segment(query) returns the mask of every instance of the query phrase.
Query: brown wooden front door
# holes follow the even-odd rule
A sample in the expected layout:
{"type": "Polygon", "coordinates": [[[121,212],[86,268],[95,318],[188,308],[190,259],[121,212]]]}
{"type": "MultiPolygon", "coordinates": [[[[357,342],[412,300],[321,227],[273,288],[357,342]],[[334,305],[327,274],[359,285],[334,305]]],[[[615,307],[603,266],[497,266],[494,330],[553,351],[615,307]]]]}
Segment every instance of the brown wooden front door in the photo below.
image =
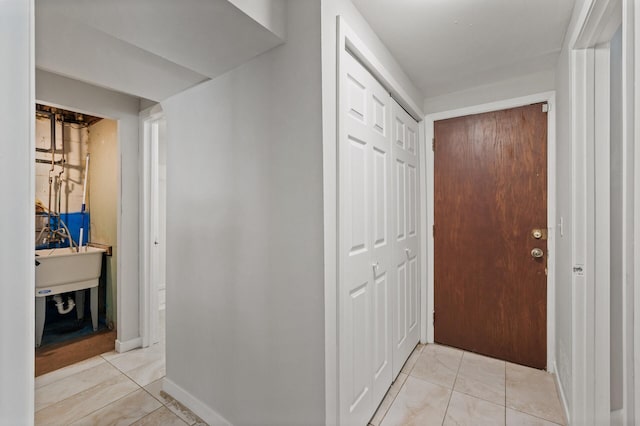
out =
{"type": "Polygon", "coordinates": [[[546,368],[546,342],[547,172],[547,113],[543,111],[543,103],[505,110],[438,121],[434,123],[435,145],[434,270],[435,342],[541,369],[546,368]],[[534,258],[531,251],[535,248],[542,249],[544,257],[534,258]],[[534,229],[543,230],[543,236],[538,240],[531,234],[534,229]]]}

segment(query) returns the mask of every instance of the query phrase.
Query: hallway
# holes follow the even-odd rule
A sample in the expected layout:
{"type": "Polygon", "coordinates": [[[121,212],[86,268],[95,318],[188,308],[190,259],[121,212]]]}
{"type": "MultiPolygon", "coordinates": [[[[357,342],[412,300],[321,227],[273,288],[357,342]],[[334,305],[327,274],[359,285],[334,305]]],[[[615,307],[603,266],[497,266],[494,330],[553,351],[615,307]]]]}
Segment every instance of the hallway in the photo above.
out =
{"type": "Polygon", "coordinates": [[[8,65],[1,73],[4,140],[0,149],[5,248],[0,249],[0,285],[9,298],[2,312],[0,368],[0,425],[66,424],[195,424],[253,426],[376,426],[426,424],[640,425],[640,272],[640,5],[636,0],[440,1],[350,0],[117,0],[113,2],[6,0],[0,13],[2,57],[8,65]],[[118,217],[108,225],[116,240],[98,283],[114,283],[97,302],[116,341],[93,352],[90,360],[40,376],[34,361],[45,311],[76,318],[82,310],[54,297],[88,281],[73,278],[76,267],[60,265],[47,278],[65,275],[55,291],[44,287],[37,228],[52,229],[53,211],[41,209],[45,192],[60,217],[67,195],[83,223],[75,246],[105,244],[94,219],[107,210],[118,217]],[[48,129],[33,118],[39,105],[75,112],[77,122],[93,116],[114,121],[118,142],[106,180],[117,201],[95,204],[107,191],[94,191],[86,156],[91,144],[74,140],[82,150],[59,148],[51,114],[48,129]],[[170,310],[163,343],[147,347],[157,340],[156,306],[170,310]],[[67,167],[75,174],[63,191],[67,167]],[[166,149],[154,149],[161,136],[166,149]],[[155,273],[162,262],[167,273],[155,273]]]}
{"type": "Polygon", "coordinates": [[[554,381],[554,376],[546,372],[435,344],[417,346],[370,422],[370,426],[415,425],[528,425],[548,426],[566,424],[554,381]]]}
{"type": "MultiPolygon", "coordinates": [[[[531,425],[549,426],[565,423],[553,376],[545,372],[443,346],[432,344],[417,346],[370,422],[370,426],[441,425],[531,425]]],[[[72,424],[77,425],[207,425],[203,421],[161,390],[165,367],[163,342],[151,347],[122,354],[111,352],[36,378],[36,425],[72,424]]]]}

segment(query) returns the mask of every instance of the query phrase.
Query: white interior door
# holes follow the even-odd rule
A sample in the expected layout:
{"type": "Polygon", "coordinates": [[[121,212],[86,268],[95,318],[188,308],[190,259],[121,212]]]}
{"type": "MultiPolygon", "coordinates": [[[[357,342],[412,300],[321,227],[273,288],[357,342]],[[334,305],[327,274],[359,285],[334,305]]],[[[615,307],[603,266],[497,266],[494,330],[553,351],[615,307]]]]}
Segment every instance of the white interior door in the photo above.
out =
{"type": "Polygon", "coordinates": [[[159,121],[153,121],[150,126],[151,135],[150,142],[150,200],[149,217],[150,239],[149,243],[150,259],[150,278],[152,291],[150,293],[150,305],[152,320],[150,323],[151,344],[157,343],[159,339],[158,311],[159,307],[159,293],[161,273],[160,217],[159,169],[159,121]]]}
{"type": "Polygon", "coordinates": [[[390,215],[391,166],[390,137],[391,98],[381,85],[362,65],[346,52],[342,52],[340,76],[339,173],[339,272],[339,335],[341,424],[363,425],[367,423],[392,382],[391,301],[392,261],[390,215]]]}
{"type": "Polygon", "coordinates": [[[419,222],[419,190],[418,123],[396,102],[392,100],[392,159],[393,227],[393,262],[392,273],[394,277],[393,336],[393,376],[396,377],[405,362],[419,341],[420,334],[419,319],[420,315],[419,310],[419,269],[420,259],[419,222]]]}
{"type": "Polygon", "coordinates": [[[165,188],[166,146],[165,128],[166,124],[160,107],[157,105],[140,113],[140,152],[142,156],[142,168],[141,172],[142,188],[140,204],[141,212],[140,259],[141,263],[140,274],[141,285],[140,304],[140,328],[143,348],[160,341],[163,329],[160,325],[160,308],[163,304],[163,298],[166,279],[165,268],[166,249],[164,244],[166,228],[166,192],[165,188]]]}

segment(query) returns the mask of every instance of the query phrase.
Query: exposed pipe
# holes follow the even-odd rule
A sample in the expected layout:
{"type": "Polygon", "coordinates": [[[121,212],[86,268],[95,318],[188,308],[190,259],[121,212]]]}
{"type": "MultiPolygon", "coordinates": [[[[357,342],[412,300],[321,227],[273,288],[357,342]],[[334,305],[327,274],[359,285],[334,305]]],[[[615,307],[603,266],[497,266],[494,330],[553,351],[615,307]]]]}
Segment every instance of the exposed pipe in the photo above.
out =
{"type": "MultiPolygon", "coordinates": [[[[63,164],[61,170],[58,174],[57,179],[58,188],[57,189],[57,208],[56,210],[59,216],[61,212],[61,207],[62,181],[62,176],[64,175],[65,169],[64,164],[66,159],[65,156],[65,144],[64,140],[65,134],[65,128],[64,115],[61,115],[61,136],[62,156],[61,160],[63,164]]],[[[68,205],[67,207],[67,213],[68,211],[68,205]]]]}
{"type": "Polygon", "coordinates": [[[62,314],[66,314],[70,312],[75,306],[75,304],[72,298],[70,296],[67,300],[67,306],[66,310],[64,307],[64,303],[61,296],[58,294],[53,296],[53,300],[54,300],[59,313],[62,314]]]}
{"type": "MultiPolygon", "coordinates": [[[[48,231],[50,238],[53,236],[60,236],[63,240],[68,238],[70,245],[71,249],[75,246],[78,250],[78,245],[72,238],[69,230],[66,224],[59,216],[60,215],[52,214],[58,218],[59,225],[61,225],[63,229],[57,228],[59,229],[53,230],[47,226],[42,229],[37,237],[36,242],[40,241],[44,233],[48,231]]],[[[42,208],[46,211],[46,206],[42,208]]],[[[50,240],[45,240],[46,242],[50,240]]]]}
{"type": "MultiPolygon", "coordinates": [[[[39,163],[47,164],[51,164],[51,161],[42,159],[36,159],[36,162],[39,163]]],[[[54,162],[55,165],[60,165],[61,167],[64,163],[63,160],[59,160],[54,162]]],[[[47,152],[49,152],[48,150],[47,152]]]]}
{"type": "MultiPolygon", "coordinates": [[[[62,225],[63,226],[66,237],[69,240],[70,246],[72,249],[74,244],[75,244],[72,238],[69,230],[65,222],[61,219],[59,219],[59,221],[62,225]]],[[[62,232],[58,230],[57,232],[62,232]]]]}
{"type": "MultiPolygon", "coordinates": [[[[36,148],[36,152],[49,153],[51,152],[51,150],[47,148],[36,148]]],[[[64,152],[61,150],[60,150],[55,150],[55,154],[56,153],[60,154],[64,152]]]]}
{"type": "Polygon", "coordinates": [[[82,216],[82,224],[80,229],[79,236],[78,253],[83,245],[84,222],[86,207],[87,180],[89,171],[89,161],[90,157],[89,152],[86,156],[84,181],[83,188],[83,194],[81,210],[82,216]]]}
{"type": "MultiPolygon", "coordinates": [[[[51,140],[50,143],[50,147],[48,148],[40,148],[36,147],[36,152],[50,153],[52,150],[57,153],[61,153],[61,151],[56,149],[55,142],[55,140],[51,140]]],[[[36,115],[40,115],[40,116],[48,118],[51,122],[51,120],[55,120],[55,113],[48,111],[41,110],[37,109],[36,111],[36,115]]]]}
{"type": "MultiPolygon", "coordinates": [[[[51,205],[52,193],[52,184],[53,178],[52,174],[55,170],[55,152],[56,130],[56,118],[54,113],[50,117],[50,137],[51,141],[50,146],[51,157],[48,184],[48,223],[49,228],[51,223],[52,210],[51,205]]],[[[52,237],[51,233],[49,237],[52,237]]]]}

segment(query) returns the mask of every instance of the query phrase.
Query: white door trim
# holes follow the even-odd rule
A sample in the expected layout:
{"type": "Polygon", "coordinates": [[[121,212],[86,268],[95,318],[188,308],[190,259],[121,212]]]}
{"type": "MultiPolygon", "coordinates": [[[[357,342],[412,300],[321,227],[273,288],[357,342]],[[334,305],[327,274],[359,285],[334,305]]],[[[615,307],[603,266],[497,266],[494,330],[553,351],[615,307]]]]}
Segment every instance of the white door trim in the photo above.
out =
{"type": "Polygon", "coordinates": [[[140,134],[140,190],[140,234],[139,238],[140,256],[140,333],[143,348],[152,344],[158,328],[158,316],[153,314],[155,305],[157,312],[158,302],[158,288],[155,288],[155,284],[151,279],[151,247],[153,237],[151,231],[152,222],[150,213],[151,199],[152,145],[152,127],[162,120],[164,116],[160,105],[155,105],[140,112],[139,130],[140,134]]]}
{"type": "MultiPolygon", "coordinates": [[[[332,173],[332,178],[325,177],[324,184],[325,210],[325,351],[325,398],[326,420],[327,424],[339,423],[339,354],[338,339],[339,335],[337,290],[338,286],[338,244],[339,238],[337,222],[337,177],[337,146],[339,139],[339,126],[336,125],[333,146],[325,146],[323,153],[325,173],[332,173]],[[336,209],[326,208],[333,205],[336,209]]],[[[402,86],[383,65],[351,28],[342,16],[336,16],[338,32],[335,52],[337,61],[336,74],[336,88],[340,77],[338,72],[341,52],[348,48],[352,55],[358,59],[391,94],[394,99],[418,122],[421,130],[424,114],[419,106],[415,104],[402,86]]],[[[335,101],[335,110],[337,115],[338,109],[339,95],[335,101]]],[[[419,149],[425,151],[424,145],[419,149]]],[[[422,317],[421,325],[425,324],[422,317]]],[[[419,142],[425,140],[420,137],[419,142]]],[[[421,246],[423,253],[425,247],[421,246]]]]}
{"type": "MultiPolygon", "coordinates": [[[[572,256],[574,265],[584,265],[584,274],[574,274],[572,281],[572,349],[573,359],[571,421],[576,424],[597,424],[610,422],[610,299],[609,295],[610,267],[610,220],[609,216],[610,184],[609,161],[609,120],[610,108],[609,43],[616,30],[624,20],[623,15],[622,0],[591,0],[583,7],[575,36],[568,42],[571,53],[572,109],[573,195],[573,231],[572,256]]],[[[622,117],[628,116],[628,104],[623,102],[622,117]]],[[[628,405],[625,399],[625,410],[622,414],[623,418],[628,414],[628,405]]],[[[628,136],[626,131],[623,135],[623,147],[628,136]]]]}
{"type": "MultiPolygon", "coordinates": [[[[632,170],[628,171],[632,174],[633,184],[633,207],[634,216],[632,220],[633,228],[633,261],[630,267],[633,275],[633,282],[628,296],[633,302],[624,302],[627,306],[631,305],[631,313],[634,321],[630,325],[633,335],[632,342],[629,342],[633,349],[629,368],[633,370],[627,373],[626,377],[631,378],[632,386],[626,386],[630,395],[625,395],[625,404],[629,403],[629,410],[635,417],[626,419],[628,423],[640,418],[640,274],[639,268],[632,265],[640,265],[640,249],[638,245],[640,241],[640,150],[636,144],[633,156],[632,170]]],[[[632,140],[640,134],[640,27],[640,8],[631,0],[624,0],[623,15],[623,22],[631,28],[625,28],[623,32],[623,55],[627,55],[623,61],[626,65],[624,74],[626,77],[623,81],[623,98],[628,92],[632,92],[630,98],[624,103],[623,110],[623,120],[629,120],[625,126],[625,137],[632,140]],[[624,39],[628,41],[626,48],[624,39]]]]}
{"type": "MultiPolygon", "coordinates": [[[[555,362],[555,283],[556,227],[555,223],[556,209],[556,150],[555,91],[541,93],[473,106],[426,115],[424,124],[425,132],[425,145],[428,146],[434,135],[434,122],[439,120],[512,108],[546,101],[550,105],[547,120],[547,194],[548,204],[547,208],[548,244],[547,253],[548,257],[547,294],[547,369],[552,373],[555,362]]],[[[425,287],[422,292],[426,295],[426,328],[422,338],[425,342],[434,343],[434,337],[433,314],[434,310],[434,243],[432,231],[434,223],[434,152],[430,149],[425,149],[426,153],[425,163],[425,180],[421,186],[422,196],[426,201],[426,225],[423,230],[423,246],[427,246],[426,255],[427,261],[425,287]]]]}

